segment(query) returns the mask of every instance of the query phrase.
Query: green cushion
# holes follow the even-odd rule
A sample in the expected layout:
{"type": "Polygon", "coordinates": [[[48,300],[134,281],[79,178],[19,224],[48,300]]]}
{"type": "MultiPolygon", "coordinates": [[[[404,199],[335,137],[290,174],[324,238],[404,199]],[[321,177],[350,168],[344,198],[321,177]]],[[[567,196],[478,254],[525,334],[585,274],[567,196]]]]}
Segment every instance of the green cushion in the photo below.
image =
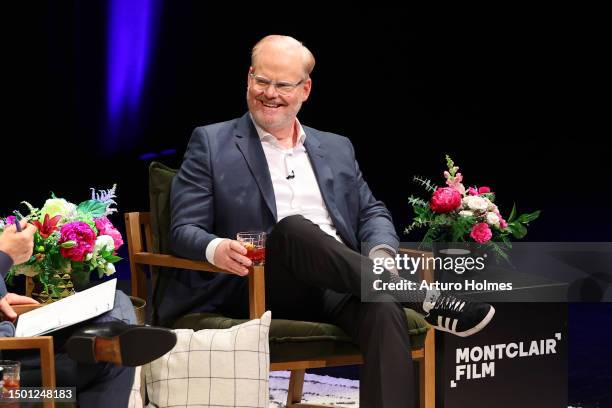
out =
{"type": "MultiPolygon", "coordinates": [[[[270,330],[270,346],[271,362],[277,362],[302,360],[344,355],[351,355],[359,353],[358,348],[343,330],[333,324],[276,319],[272,319],[270,330]]],[[[194,313],[182,317],[174,324],[173,328],[188,328],[196,330],[207,329],[225,329],[244,322],[247,320],[226,318],[220,315],[205,313],[194,313]]],[[[415,350],[423,347],[428,325],[421,315],[410,309],[404,309],[408,324],[412,349],[415,350]]]]}
{"type": "Polygon", "coordinates": [[[172,180],[178,171],[174,169],[157,162],[151,162],[149,169],[149,193],[150,203],[151,223],[153,239],[153,252],[166,254],[170,253],[170,192],[172,180]]]}

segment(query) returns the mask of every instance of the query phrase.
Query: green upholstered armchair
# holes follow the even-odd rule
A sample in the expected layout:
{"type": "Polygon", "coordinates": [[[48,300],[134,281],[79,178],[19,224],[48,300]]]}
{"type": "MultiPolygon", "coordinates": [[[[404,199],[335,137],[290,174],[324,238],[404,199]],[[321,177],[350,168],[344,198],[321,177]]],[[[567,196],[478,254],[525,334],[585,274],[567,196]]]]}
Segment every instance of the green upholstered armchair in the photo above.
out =
{"type": "MultiPolygon", "coordinates": [[[[180,258],[170,255],[169,247],[170,231],[170,184],[177,171],[154,161],[149,169],[150,212],[135,212],[125,214],[126,228],[132,277],[132,295],[147,299],[146,269],[151,268],[153,287],[163,282],[164,268],[182,268],[197,271],[228,273],[208,263],[180,258]]],[[[270,330],[270,371],[286,370],[291,371],[287,407],[315,406],[300,404],[305,369],[358,364],[363,362],[358,348],[340,328],[331,324],[273,319],[270,330]]],[[[435,369],[434,334],[420,314],[405,308],[411,339],[413,359],[419,363],[419,381],[420,407],[435,408],[435,369]]],[[[255,266],[248,276],[249,306],[250,318],[259,318],[265,311],[265,275],[263,266],[255,266]]],[[[213,329],[230,327],[245,321],[226,318],[219,315],[199,313],[185,316],[174,324],[174,328],[213,329]]],[[[424,279],[431,280],[431,271],[421,271],[424,279]]]]}

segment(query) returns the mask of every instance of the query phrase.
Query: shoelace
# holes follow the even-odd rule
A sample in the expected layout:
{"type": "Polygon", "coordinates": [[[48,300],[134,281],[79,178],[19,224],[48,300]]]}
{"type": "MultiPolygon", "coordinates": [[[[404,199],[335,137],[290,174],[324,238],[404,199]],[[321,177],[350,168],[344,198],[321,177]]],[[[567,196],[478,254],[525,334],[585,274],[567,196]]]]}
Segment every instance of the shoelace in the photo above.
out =
{"type": "Polygon", "coordinates": [[[454,296],[450,295],[440,295],[434,306],[432,310],[445,310],[457,313],[462,311],[464,306],[467,302],[454,296]]]}

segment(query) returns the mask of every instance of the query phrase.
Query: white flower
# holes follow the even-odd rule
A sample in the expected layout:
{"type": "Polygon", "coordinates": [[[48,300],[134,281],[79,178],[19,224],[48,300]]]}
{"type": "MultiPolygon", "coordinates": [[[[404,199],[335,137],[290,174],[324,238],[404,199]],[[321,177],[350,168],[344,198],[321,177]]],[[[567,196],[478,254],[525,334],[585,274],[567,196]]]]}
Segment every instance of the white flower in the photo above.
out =
{"type": "Polygon", "coordinates": [[[459,215],[465,217],[469,217],[474,215],[473,211],[465,210],[463,210],[459,212],[459,215]]]}
{"type": "Polygon", "coordinates": [[[96,241],[94,246],[94,250],[93,252],[95,258],[98,254],[103,251],[106,250],[114,251],[114,241],[112,237],[108,235],[101,235],[96,238],[96,241]]]}
{"type": "Polygon", "coordinates": [[[467,196],[463,198],[463,206],[475,211],[483,211],[487,210],[488,206],[489,206],[490,202],[489,200],[483,197],[479,196],[467,196]]]}
{"type": "Polygon", "coordinates": [[[44,205],[40,212],[41,220],[44,219],[45,214],[48,214],[50,219],[57,215],[61,215],[63,219],[66,218],[73,213],[77,206],[69,202],[64,199],[58,198],[46,200],[44,205]]]}
{"type": "Polygon", "coordinates": [[[107,263],[104,273],[107,276],[109,276],[115,273],[116,271],[114,264],[110,263],[107,263]]]}
{"type": "Polygon", "coordinates": [[[500,218],[499,217],[496,213],[492,212],[488,212],[486,215],[487,223],[494,226],[499,227],[500,222],[500,218]]]}

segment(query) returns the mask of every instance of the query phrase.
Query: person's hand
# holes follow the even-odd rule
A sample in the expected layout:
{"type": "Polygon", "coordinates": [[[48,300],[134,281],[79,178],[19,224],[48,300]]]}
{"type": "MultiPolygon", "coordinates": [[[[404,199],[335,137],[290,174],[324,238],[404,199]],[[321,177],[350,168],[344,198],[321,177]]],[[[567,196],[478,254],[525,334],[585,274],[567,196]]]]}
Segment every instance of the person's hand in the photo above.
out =
{"type": "Polygon", "coordinates": [[[241,276],[247,275],[249,271],[247,267],[251,266],[252,263],[250,259],[246,257],[247,250],[239,241],[226,239],[219,244],[215,250],[214,257],[214,262],[215,266],[241,276]]]}
{"type": "Polygon", "coordinates": [[[17,319],[17,315],[11,305],[39,304],[36,300],[35,300],[26,296],[23,296],[12,293],[7,293],[0,301],[0,312],[6,320],[13,322],[17,319]]]}
{"type": "Polygon", "coordinates": [[[36,227],[32,224],[28,224],[26,220],[19,221],[22,228],[22,232],[17,232],[15,225],[8,226],[0,236],[0,251],[2,251],[9,255],[12,259],[14,264],[20,264],[26,262],[31,257],[33,249],[33,236],[36,231],[36,227]]]}

